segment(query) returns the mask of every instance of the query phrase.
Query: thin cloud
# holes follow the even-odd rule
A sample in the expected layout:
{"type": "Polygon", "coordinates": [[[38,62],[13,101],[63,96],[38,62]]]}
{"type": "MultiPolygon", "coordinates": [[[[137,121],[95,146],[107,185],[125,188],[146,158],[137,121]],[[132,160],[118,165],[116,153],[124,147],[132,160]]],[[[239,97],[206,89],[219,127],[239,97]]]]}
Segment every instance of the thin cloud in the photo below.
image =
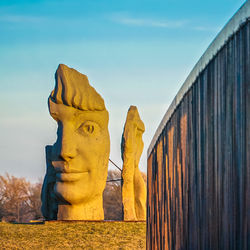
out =
{"type": "Polygon", "coordinates": [[[197,31],[201,31],[208,32],[206,31],[211,32],[217,32],[221,29],[218,27],[210,27],[200,26],[196,26],[192,28],[193,30],[197,31]]]}
{"type": "Polygon", "coordinates": [[[158,19],[142,18],[137,18],[126,15],[120,15],[118,14],[113,16],[112,21],[124,25],[138,27],[153,27],[162,28],[175,29],[179,29],[184,28],[190,30],[204,32],[217,32],[220,28],[216,27],[196,26],[191,20],[162,20],[158,19]]]}
{"type": "Polygon", "coordinates": [[[15,23],[38,23],[43,22],[47,19],[43,17],[31,16],[15,15],[3,15],[5,16],[0,16],[0,22],[15,23]]]}
{"type": "Polygon", "coordinates": [[[173,21],[169,20],[158,20],[141,18],[126,17],[120,16],[118,17],[114,17],[113,20],[114,21],[121,24],[126,25],[135,26],[146,27],[150,27],[169,28],[180,28],[185,26],[187,22],[188,21],[182,20],[173,21]]]}

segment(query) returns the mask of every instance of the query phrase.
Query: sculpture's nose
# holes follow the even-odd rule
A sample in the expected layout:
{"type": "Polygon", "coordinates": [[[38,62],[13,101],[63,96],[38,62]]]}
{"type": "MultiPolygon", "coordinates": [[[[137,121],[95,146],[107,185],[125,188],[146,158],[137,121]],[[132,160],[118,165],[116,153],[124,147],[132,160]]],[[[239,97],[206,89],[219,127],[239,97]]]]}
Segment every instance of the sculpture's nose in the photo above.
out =
{"type": "Polygon", "coordinates": [[[76,156],[77,152],[76,151],[76,145],[75,145],[73,137],[74,137],[74,129],[69,126],[61,124],[62,125],[58,125],[58,143],[57,148],[58,146],[58,151],[59,157],[66,161],[68,161],[72,159],[76,156]]]}
{"type": "Polygon", "coordinates": [[[75,155],[75,151],[74,148],[70,147],[72,146],[68,144],[70,143],[64,144],[66,143],[63,143],[60,151],[60,156],[63,160],[68,161],[74,158],[76,154],[75,155]]]}

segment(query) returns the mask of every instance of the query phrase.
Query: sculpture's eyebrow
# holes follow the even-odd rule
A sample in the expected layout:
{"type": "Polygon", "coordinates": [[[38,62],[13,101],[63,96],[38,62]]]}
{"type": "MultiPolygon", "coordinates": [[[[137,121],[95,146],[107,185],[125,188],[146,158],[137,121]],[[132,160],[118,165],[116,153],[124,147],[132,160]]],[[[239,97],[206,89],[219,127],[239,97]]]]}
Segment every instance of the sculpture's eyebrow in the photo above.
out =
{"type": "Polygon", "coordinates": [[[75,117],[99,117],[103,115],[104,113],[104,111],[99,111],[93,110],[95,111],[89,110],[85,111],[81,110],[77,110],[74,114],[75,117]]]}
{"type": "Polygon", "coordinates": [[[144,132],[144,130],[139,127],[137,127],[137,130],[141,132],[144,132]]]}
{"type": "Polygon", "coordinates": [[[56,118],[57,119],[59,115],[60,114],[56,111],[50,111],[50,115],[55,119],[56,118]]]}
{"type": "Polygon", "coordinates": [[[50,113],[51,115],[58,116],[58,112],[56,111],[51,111],[50,113]]]}
{"type": "Polygon", "coordinates": [[[84,111],[78,110],[80,111],[75,112],[74,117],[74,119],[80,123],[84,121],[88,120],[96,122],[101,126],[105,126],[105,125],[108,121],[108,116],[107,111],[84,111]]]}

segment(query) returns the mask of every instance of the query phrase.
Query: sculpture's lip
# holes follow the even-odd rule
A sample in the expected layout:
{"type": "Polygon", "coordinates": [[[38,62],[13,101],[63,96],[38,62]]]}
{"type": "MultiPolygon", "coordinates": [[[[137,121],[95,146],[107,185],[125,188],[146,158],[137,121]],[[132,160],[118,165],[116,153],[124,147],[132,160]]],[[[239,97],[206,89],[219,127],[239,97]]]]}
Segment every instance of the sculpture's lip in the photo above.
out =
{"type": "Polygon", "coordinates": [[[88,174],[88,171],[84,172],[80,172],[76,173],[74,172],[64,173],[60,172],[62,173],[56,173],[56,177],[57,181],[66,182],[72,182],[77,181],[83,177],[87,174],[88,174]]]}
{"type": "Polygon", "coordinates": [[[81,170],[75,169],[71,167],[70,166],[69,162],[63,161],[52,161],[52,165],[54,166],[56,172],[59,173],[84,173],[87,171],[83,171],[81,170]]]}

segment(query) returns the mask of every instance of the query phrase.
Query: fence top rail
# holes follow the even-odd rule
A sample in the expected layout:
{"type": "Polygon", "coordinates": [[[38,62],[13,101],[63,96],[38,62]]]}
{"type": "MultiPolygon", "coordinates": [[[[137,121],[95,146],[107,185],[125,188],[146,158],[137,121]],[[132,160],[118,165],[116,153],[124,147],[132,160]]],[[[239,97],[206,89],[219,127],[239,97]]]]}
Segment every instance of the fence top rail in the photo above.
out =
{"type": "Polygon", "coordinates": [[[192,86],[199,75],[205,68],[211,60],[224,45],[227,41],[240,27],[244,23],[249,19],[250,15],[250,0],[247,0],[241,7],[233,16],[223,28],[212,42],[196,64],[188,76],[169,107],[158,127],[149,146],[147,153],[147,157],[149,157],[159,137],[168,121],[169,121],[175,110],[180,103],[184,96],[192,86]]]}

